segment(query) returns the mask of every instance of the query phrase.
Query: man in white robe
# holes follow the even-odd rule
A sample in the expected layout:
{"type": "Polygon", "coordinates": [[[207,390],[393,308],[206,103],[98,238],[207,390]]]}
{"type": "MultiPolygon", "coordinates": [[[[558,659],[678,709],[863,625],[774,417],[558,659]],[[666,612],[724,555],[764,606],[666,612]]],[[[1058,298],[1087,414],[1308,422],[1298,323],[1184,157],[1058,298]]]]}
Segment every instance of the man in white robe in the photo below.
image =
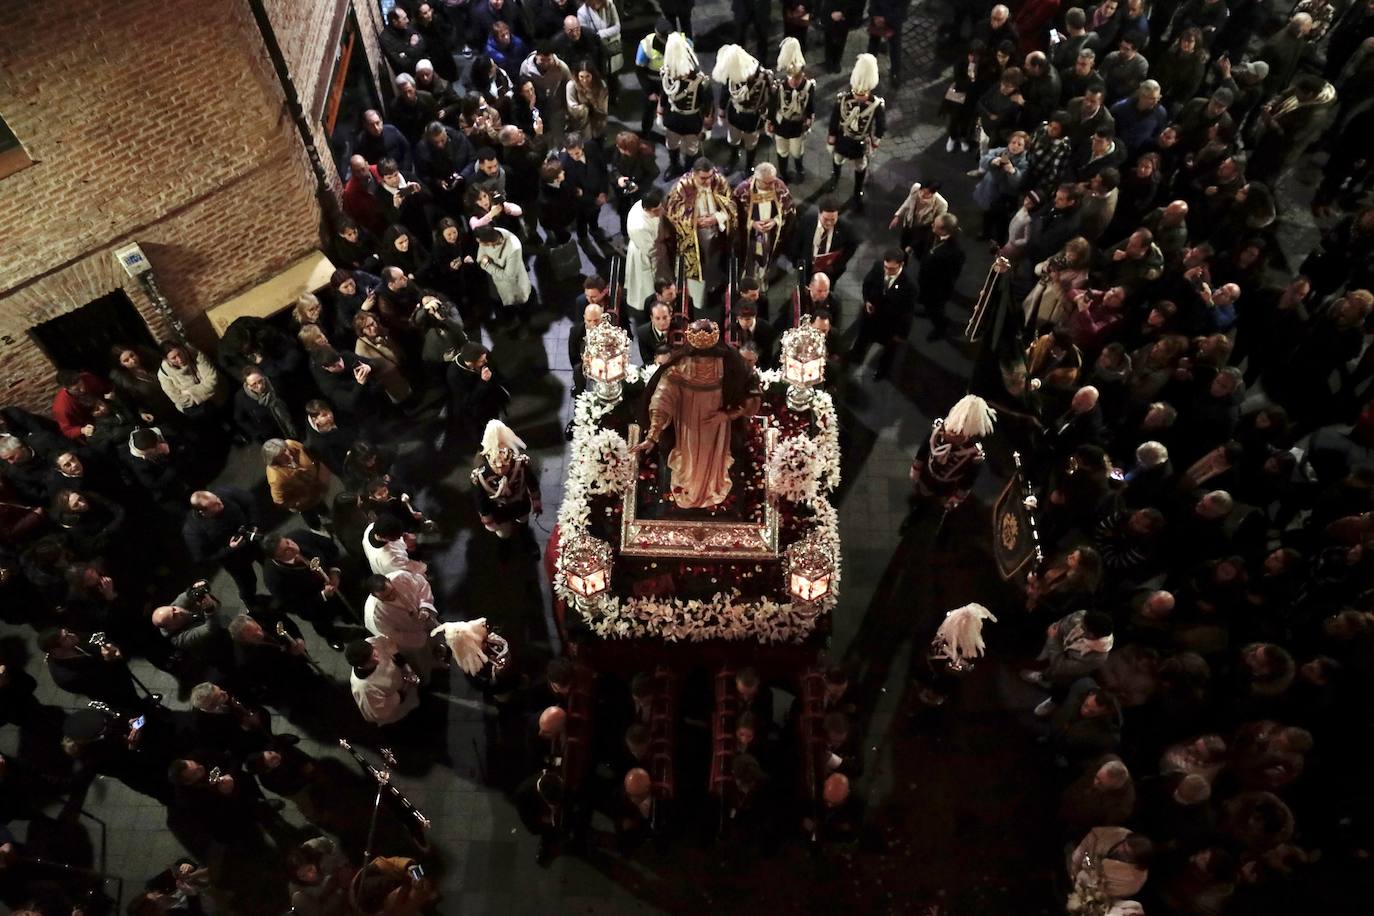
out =
{"type": "Polygon", "coordinates": [[[372,724],[387,725],[400,721],[419,705],[418,677],[400,656],[396,644],[388,636],[374,636],[348,644],[345,656],[352,668],[350,679],[351,692],[364,719],[372,724]]]}
{"type": "Polygon", "coordinates": [[[388,515],[380,515],[378,520],[366,528],[362,540],[362,546],[372,572],[378,575],[389,575],[399,569],[422,575],[428,567],[424,562],[410,558],[404,532],[396,519],[388,515]]]}
{"type": "Polygon", "coordinates": [[[644,321],[644,304],[654,293],[654,283],[660,274],[657,259],[657,241],[662,211],[662,193],[656,189],[651,189],[633,205],[627,217],[626,295],[625,302],[631,310],[633,326],[637,326],[644,321]]]}
{"type": "Polygon", "coordinates": [[[369,632],[390,638],[419,675],[422,683],[427,682],[436,658],[430,633],[439,623],[431,586],[424,576],[405,570],[397,570],[384,576],[374,575],[368,581],[369,596],[364,607],[364,624],[369,632]]]}

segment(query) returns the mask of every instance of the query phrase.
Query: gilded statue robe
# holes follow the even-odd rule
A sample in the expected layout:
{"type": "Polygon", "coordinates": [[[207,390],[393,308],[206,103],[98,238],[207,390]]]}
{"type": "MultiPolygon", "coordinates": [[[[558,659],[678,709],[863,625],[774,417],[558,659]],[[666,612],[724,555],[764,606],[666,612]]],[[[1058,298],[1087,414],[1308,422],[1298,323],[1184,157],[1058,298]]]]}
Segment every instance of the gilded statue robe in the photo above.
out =
{"type": "Polygon", "coordinates": [[[718,356],[689,356],[668,367],[655,389],[649,405],[650,425],[649,437],[656,440],[669,425],[674,427],[675,444],[668,458],[673,501],[681,508],[701,508],[719,505],[730,492],[732,484],[729,473],[733,460],[731,453],[731,417],[723,408],[724,364],[718,356]]]}

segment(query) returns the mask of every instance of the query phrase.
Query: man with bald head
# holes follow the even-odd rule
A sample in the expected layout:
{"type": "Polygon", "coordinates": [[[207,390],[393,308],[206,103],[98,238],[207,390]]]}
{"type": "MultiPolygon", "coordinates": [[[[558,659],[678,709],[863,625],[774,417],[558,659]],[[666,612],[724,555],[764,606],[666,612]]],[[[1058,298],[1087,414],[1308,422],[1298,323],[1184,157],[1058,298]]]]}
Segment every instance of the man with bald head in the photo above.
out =
{"type": "Polygon", "coordinates": [[[627,852],[648,833],[653,823],[654,807],[651,776],[646,769],[635,767],[626,772],[614,804],[613,815],[618,843],[622,853],[627,852]]]}
{"type": "Polygon", "coordinates": [[[606,292],[605,282],[599,277],[593,276],[586,281],[587,304],[582,308],[582,320],[570,330],[568,340],[568,357],[572,368],[573,382],[572,396],[575,398],[585,390],[586,382],[582,361],[588,332],[601,324],[605,316],[604,309],[599,300],[605,298],[606,292]]]}
{"type": "Polygon", "coordinates": [[[375,165],[388,158],[395,160],[403,171],[409,171],[412,163],[410,143],[396,126],[384,122],[380,113],[372,108],[363,112],[361,128],[354,140],[354,150],[370,164],[375,165]]]}
{"type": "Polygon", "coordinates": [[[857,837],[862,809],[860,802],[852,792],[851,780],[842,773],[836,772],[827,776],[822,784],[819,809],[802,818],[802,829],[808,840],[815,843],[845,843],[853,840],[857,837]]]}
{"type": "Polygon", "coordinates": [[[1072,396],[1068,410],[1046,426],[1046,435],[1056,456],[1061,459],[1066,458],[1082,445],[1102,445],[1105,438],[1105,421],[1099,403],[1099,389],[1090,385],[1079,389],[1072,396]]]}
{"type": "Polygon", "coordinates": [[[801,298],[802,312],[807,315],[813,315],[819,310],[826,310],[832,321],[837,321],[840,313],[840,304],[833,295],[831,278],[824,273],[813,273],[801,298]]]}
{"type": "Polygon", "coordinates": [[[1165,206],[1152,210],[1142,222],[1142,228],[1149,229],[1167,264],[1178,265],[1188,245],[1188,232],[1187,219],[1189,212],[1189,206],[1184,200],[1174,200],[1165,206]]]}
{"type": "Polygon", "coordinates": [[[559,769],[562,765],[566,743],[567,712],[562,708],[557,706],[549,706],[540,712],[535,729],[529,739],[529,759],[536,769],[546,768],[559,769]]]}
{"type": "Polygon", "coordinates": [[[386,219],[378,193],[380,178],[375,168],[362,155],[356,154],[349,158],[349,176],[345,182],[341,196],[341,205],[345,214],[356,223],[374,234],[380,234],[386,228],[386,219]]]}

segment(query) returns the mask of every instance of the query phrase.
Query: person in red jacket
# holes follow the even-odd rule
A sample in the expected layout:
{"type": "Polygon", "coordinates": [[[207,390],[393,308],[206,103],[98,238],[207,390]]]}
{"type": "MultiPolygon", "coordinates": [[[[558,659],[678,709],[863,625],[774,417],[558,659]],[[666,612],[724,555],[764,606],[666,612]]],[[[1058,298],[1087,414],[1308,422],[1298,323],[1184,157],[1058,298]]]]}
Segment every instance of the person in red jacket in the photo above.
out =
{"type": "Polygon", "coordinates": [[[112,391],[108,383],[91,373],[77,370],[60,370],[56,378],[60,387],[52,402],[52,413],[63,435],[70,439],[81,442],[94,432],[92,407],[99,398],[112,396],[112,391]]]}
{"type": "Polygon", "coordinates": [[[1023,56],[1034,51],[1047,51],[1049,29],[1061,4],[1061,0],[1026,0],[1017,11],[1012,20],[1018,40],[1020,54],[1023,56]]]}
{"type": "Polygon", "coordinates": [[[381,180],[375,165],[369,165],[361,155],[354,155],[349,159],[350,175],[342,190],[342,207],[345,213],[357,223],[375,234],[379,234],[385,230],[386,224],[381,205],[376,196],[375,190],[381,180]]]}

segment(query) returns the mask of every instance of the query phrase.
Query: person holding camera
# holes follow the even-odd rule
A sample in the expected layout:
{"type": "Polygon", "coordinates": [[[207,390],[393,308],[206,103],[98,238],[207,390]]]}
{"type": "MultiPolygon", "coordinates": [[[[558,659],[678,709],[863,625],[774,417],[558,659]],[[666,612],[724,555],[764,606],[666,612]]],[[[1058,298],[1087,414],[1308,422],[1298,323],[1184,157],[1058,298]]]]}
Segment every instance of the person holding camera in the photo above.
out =
{"type": "Polygon", "coordinates": [[[259,531],[256,520],[256,509],[248,493],[233,487],[221,487],[216,490],[197,490],[189,498],[190,511],[183,524],[182,535],[192,557],[198,564],[221,565],[234,581],[241,601],[248,605],[254,600],[257,590],[257,575],[254,565],[259,531]]]}
{"type": "MultiPolygon", "coordinates": [[[[622,131],[616,136],[608,165],[616,199],[615,208],[619,218],[621,234],[628,236],[628,216],[635,203],[640,199],[644,192],[652,188],[658,175],[654,144],[629,131],[622,131]]],[[[629,302],[636,304],[641,301],[627,296],[629,302]]]]}
{"type": "Polygon", "coordinates": [[[220,614],[220,602],[210,591],[209,581],[201,578],[176,597],[170,604],[157,607],[151,612],[151,621],[179,658],[176,668],[179,674],[197,675],[212,672],[226,672],[232,669],[232,655],[230,641],[220,614]]]}

